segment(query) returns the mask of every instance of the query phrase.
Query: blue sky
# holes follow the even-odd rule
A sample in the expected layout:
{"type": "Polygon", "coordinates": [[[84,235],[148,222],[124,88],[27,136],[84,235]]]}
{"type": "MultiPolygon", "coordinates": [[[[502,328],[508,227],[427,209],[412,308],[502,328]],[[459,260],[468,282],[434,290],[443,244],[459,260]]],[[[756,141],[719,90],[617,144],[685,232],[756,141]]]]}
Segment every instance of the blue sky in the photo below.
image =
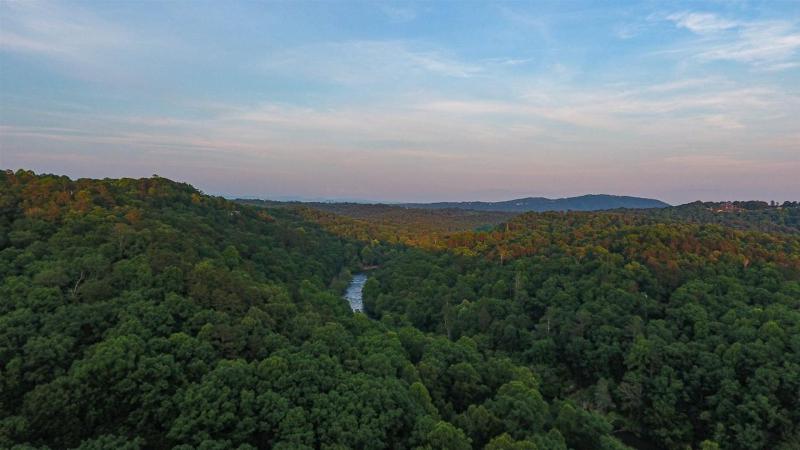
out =
{"type": "Polygon", "coordinates": [[[234,196],[359,199],[392,201],[497,200],[529,195],[557,197],[588,193],[642,195],[679,203],[700,199],[800,199],[800,1],[660,2],[341,2],[53,2],[1,1],[0,6],[0,166],[88,177],[148,176],[153,173],[191,183],[209,193],[234,196]]]}

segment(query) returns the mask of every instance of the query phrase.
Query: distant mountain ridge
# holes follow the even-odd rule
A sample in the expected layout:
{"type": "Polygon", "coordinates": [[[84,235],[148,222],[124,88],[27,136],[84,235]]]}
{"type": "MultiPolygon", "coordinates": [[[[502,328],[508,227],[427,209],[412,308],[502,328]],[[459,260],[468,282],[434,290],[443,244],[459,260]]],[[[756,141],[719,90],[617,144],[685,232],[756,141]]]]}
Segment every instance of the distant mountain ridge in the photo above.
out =
{"type": "Polygon", "coordinates": [[[433,209],[442,209],[451,208],[484,211],[520,212],[569,211],[594,211],[624,208],[637,209],[662,208],[672,206],[664,202],[656,199],[602,194],[590,194],[581,196],[553,199],[538,197],[532,197],[496,202],[485,202],[479,201],[463,202],[411,203],[405,203],[398,206],[410,208],[433,209]]]}

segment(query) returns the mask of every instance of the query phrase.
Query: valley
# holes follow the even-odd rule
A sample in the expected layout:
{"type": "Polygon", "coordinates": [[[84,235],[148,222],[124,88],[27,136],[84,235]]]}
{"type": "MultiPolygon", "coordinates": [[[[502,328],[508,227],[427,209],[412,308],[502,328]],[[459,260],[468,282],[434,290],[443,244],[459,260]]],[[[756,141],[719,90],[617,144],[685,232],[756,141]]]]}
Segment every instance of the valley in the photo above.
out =
{"type": "Polygon", "coordinates": [[[798,212],[791,203],[779,210],[738,211],[731,227],[681,207],[644,211],[492,213],[445,210],[417,210],[385,205],[326,205],[236,203],[163,178],[90,180],[17,171],[4,173],[2,180],[0,354],[4,363],[0,375],[0,446],[23,444],[40,448],[110,448],[132,442],[147,448],[488,448],[595,449],[658,448],[791,449],[797,441],[800,314],[800,237],[790,226],[798,212]]]}

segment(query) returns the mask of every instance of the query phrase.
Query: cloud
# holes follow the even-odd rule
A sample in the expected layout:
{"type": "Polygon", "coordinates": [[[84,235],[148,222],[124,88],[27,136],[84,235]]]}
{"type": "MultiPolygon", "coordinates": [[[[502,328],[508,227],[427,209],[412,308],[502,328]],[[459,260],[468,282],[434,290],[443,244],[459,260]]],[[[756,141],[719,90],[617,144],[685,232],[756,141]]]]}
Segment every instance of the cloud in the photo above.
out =
{"type": "Polygon", "coordinates": [[[768,66],[763,69],[766,71],[779,71],[786,70],[798,67],[800,67],[800,62],[788,62],[784,63],[776,63],[768,66]]]}
{"type": "Polygon", "coordinates": [[[711,126],[723,129],[731,130],[735,130],[745,128],[745,126],[738,120],[730,117],[724,114],[713,114],[713,115],[704,116],[703,120],[711,126]]]}
{"type": "Polygon", "coordinates": [[[382,82],[396,82],[406,80],[412,77],[433,76],[453,78],[467,78],[479,75],[483,70],[482,66],[463,62],[435,48],[424,48],[409,42],[397,41],[362,40],[308,45],[282,51],[272,55],[261,67],[269,73],[331,81],[343,84],[356,84],[382,82]]]}
{"type": "Polygon", "coordinates": [[[525,190],[570,180],[572,190],[636,189],[629,168],[641,168],[640,179],[660,175],[664,186],[674,186],[668,176],[677,176],[693,166],[701,174],[765,173],[793,158],[794,154],[772,156],[776,150],[797,148],[796,131],[789,118],[769,119],[771,129],[756,121],[766,113],[783,114],[800,109],[800,99],[764,88],[731,85],[713,80],[687,79],[653,85],[621,86],[577,89],[573,86],[548,87],[509,99],[428,98],[424,95],[384,104],[353,104],[336,107],[305,107],[274,103],[200,105],[183,117],[160,113],[152,116],[64,111],[69,126],[0,126],[0,138],[10,162],[27,161],[58,166],[66,155],[82,155],[89,165],[100,167],[122,160],[164,174],[160,165],[189,161],[198,169],[220,167],[231,172],[261,171],[252,177],[252,187],[266,182],[275,192],[319,194],[322,187],[341,190],[341,195],[355,195],[359,186],[368,185],[378,197],[412,195],[455,195],[453,190],[464,189],[456,180],[479,178],[482,184],[469,189],[508,187],[525,190]],[[400,186],[407,194],[395,192],[393,186],[400,186]],[[728,152],[719,157],[721,147],[728,152]]]}
{"type": "Polygon", "coordinates": [[[488,65],[494,65],[502,67],[512,67],[524,65],[536,60],[530,57],[526,58],[497,57],[495,58],[488,58],[482,61],[488,65]]]}
{"type": "Polygon", "coordinates": [[[633,38],[639,35],[647,27],[643,24],[637,23],[625,23],[623,24],[618,24],[613,27],[613,33],[617,38],[625,40],[633,38]]]}
{"type": "Polygon", "coordinates": [[[728,60],[749,63],[774,69],[795,67],[797,62],[792,60],[800,46],[800,32],[792,25],[782,22],[765,22],[744,25],[739,29],[738,37],[730,42],[719,43],[706,50],[699,53],[698,58],[709,60],[728,60]]]}
{"type": "Polygon", "coordinates": [[[654,92],[669,92],[682,91],[694,88],[713,86],[719,87],[720,85],[725,83],[724,80],[709,77],[707,78],[702,78],[684,79],[662,83],[651,85],[644,88],[645,91],[654,92]]]}
{"type": "Polygon", "coordinates": [[[692,53],[700,61],[732,61],[748,64],[763,70],[774,71],[785,70],[797,67],[800,63],[795,59],[800,46],[800,31],[794,23],[780,20],[768,21],[731,21],[709,13],[683,12],[666,16],[666,20],[673,22],[677,27],[686,29],[702,37],[686,50],[692,53]]]}
{"type": "Polygon", "coordinates": [[[684,170],[690,170],[694,172],[703,172],[716,169],[723,169],[729,173],[751,173],[755,172],[764,173],[768,173],[768,171],[780,171],[784,172],[788,169],[793,168],[800,168],[800,162],[772,161],[760,159],[738,157],[730,154],[708,154],[675,155],[663,158],[657,163],[680,167],[684,170]]]}
{"type": "Polygon", "coordinates": [[[401,7],[394,5],[383,5],[380,9],[391,21],[397,23],[401,23],[408,22],[414,20],[417,16],[417,12],[413,8],[407,7],[401,7]]]}
{"type": "MultiPolygon", "coordinates": [[[[554,42],[553,33],[551,22],[552,18],[544,14],[536,13],[530,13],[516,8],[512,8],[507,5],[499,6],[499,13],[509,24],[514,33],[532,31],[543,41],[550,43],[554,42]]],[[[520,6],[521,4],[514,6],[520,6]]]]}
{"type": "Polygon", "coordinates": [[[685,12],[668,15],[666,19],[674,22],[678,27],[685,28],[697,34],[701,34],[714,33],[736,27],[737,23],[732,21],[726,20],[719,17],[714,14],[707,13],[685,12]]]}
{"type": "Polygon", "coordinates": [[[144,28],[147,24],[136,27],[126,26],[126,19],[120,17],[104,18],[84,3],[69,3],[33,0],[29,1],[0,1],[0,56],[17,55],[41,65],[47,70],[59,75],[91,82],[139,89],[169,80],[164,69],[165,64],[179,64],[201,54],[196,45],[181,44],[172,36],[144,28]]]}
{"type": "Polygon", "coordinates": [[[532,90],[520,90],[511,98],[471,98],[424,93],[376,103],[352,103],[331,107],[307,107],[269,102],[185,105],[182,115],[101,114],[73,110],[47,112],[47,123],[68,123],[70,127],[8,126],[0,131],[4,140],[27,138],[61,142],[114,145],[154,150],[167,148],[189,155],[193,152],[229,154],[244,158],[282,157],[327,160],[344,154],[385,155],[390,159],[404,155],[441,160],[459,155],[477,156],[490,149],[493,163],[502,164],[522,155],[544,154],[549,151],[592,154],[592,149],[633,148],[640,143],[666,150],[676,143],[702,145],[737,145],[748,129],[754,142],[759,142],[758,132],[772,139],[785,134],[794,114],[800,109],[800,97],[761,87],[742,87],[713,79],[687,79],[650,85],[581,88],[570,85],[543,86],[532,90]]]}
{"type": "MultiPolygon", "coordinates": [[[[383,31],[355,41],[352,33],[313,34],[306,30],[271,40],[278,30],[224,40],[212,52],[197,42],[194,22],[171,30],[170,48],[184,43],[189,50],[151,56],[163,42],[141,28],[166,29],[154,23],[112,17],[74,5],[0,2],[0,52],[19,54],[71,74],[107,79],[109,74],[132,70],[146,88],[166,93],[142,98],[142,91],[84,83],[64,97],[5,92],[0,145],[18,161],[46,161],[48,154],[86,156],[82,166],[91,167],[143,160],[179,166],[183,160],[199,166],[262,171],[256,182],[279,178],[285,189],[318,188],[326,183],[344,188],[357,176],[375,177],[362,186],[391,188],[386,173],[411,192],[426,173],[428,186],[450,194],[465,179],[487,181],[480,187],[495,188],[511,183],[565,186],[593,177],[595,186],[612,186],[648,162],[655,162],[641,179],[660,173],[667,155],[718,155],[724,148],[725,158],[667,160],[671,168],[663,185],[676,184],[671,178],[693,165],[711,173],[755,166],[757,161],[796,161],[798,145],[796,118],[800,112],[800,95],[789,81],[760,72],[799,68],[797,24],[786,20],[756,21],[692,12],[648,16],[629,28],[618,30],[621,37],[652,32],[655,19],[680,35],[679,64],[652,57],[650,38],[626,42],[620,49],[606,47],[595,27],[573,33],[577,19],[520,12],[498,6],[503,23],[473,40],[450,40],[441,33],[427,34],[427,42],[394,26],[390,35],[406,37],[389,40],[383,31]],[[688,67],[711,61],[737,61],[745,66],[723,65],[688,67]],[[515,35],[505,43],[488,40],[496,33],[515,35]],[[171,77],[180,82],[181,89],[171,90],[171,77]]],[[[392,7],[367,15],[380,22],[418,20],[415,10],[392,7]]]]}
{"type": "Polygon", "coordinates": [[[441,100],[422,103],[416,107],[422,110],[457,116],[496,117],[512,124],[521,123],[534,124],[552,131],[554,122],[592,130],[618,131],[633,135],[656,133],[660,135],[683,134],[689,129],[696,129],[704,134],[714,129],[736,130],[744,128],[746,123],[768,111],[779,118],[791,115],[788,109],[800,106],[800,99],[760,87],[743,88],[710,79],[688,79],[653,85],[609,88],[556,88],[551,86],[527,92],[514,100],[441,100]]]}
{"type": "Polygon", "coordinates": [[[21,53],[42,56],[73,65],[92,63],[97,64],[105,56],[116,49],[131,45],[135,40],[130,34],[108,22],[102,20],[90,13],[79,9],[74,5],[63,9],[63,4],[31,1],[32,2],[0,2],[0,12],[3,16],[3,25],[0,29],[0,50],[8,52],[21,53]]]}

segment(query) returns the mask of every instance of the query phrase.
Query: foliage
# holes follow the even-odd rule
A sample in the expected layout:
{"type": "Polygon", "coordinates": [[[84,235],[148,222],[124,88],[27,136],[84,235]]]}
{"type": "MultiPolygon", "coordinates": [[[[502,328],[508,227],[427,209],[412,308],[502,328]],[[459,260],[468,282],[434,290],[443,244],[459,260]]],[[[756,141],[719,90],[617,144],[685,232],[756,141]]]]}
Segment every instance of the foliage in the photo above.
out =
{"type": "MultiPolygon", "coordinates": [[[[658,222],[655,218],[618,212],[525,214],[490,232],[464,232],[448,235],[446,251],[431,252],[424,249],[405,248],[374,273],[365,287],[365,310],[381,320],[440,334],[458,342],[468,338],[480,353],[509,358],[513,364],[532,368],[540,375],[539,390],[550,403],[551,422],[572,449],[615,447],[619,443],[598,439],[615,428],[634,442],[675,449],[701,445],[732,449],[778,448],[797,441],[800,405],[800,236],[737,231],[724,226],[658,222]]],[[[470,409],[458,418],[475,441],[483,442],[500,427],[488,410],[470,409]]],[[[493,444],[526,438],[519,430],[536,428],[536,423],[507,424],[515,419],[513,413],[503,418],[509,437],[493,444]]],[[[514,410],[527,411],[523,403],[514,403],[514,410]]]]}
{"type": "MultiPolygon", "coordinates": [[[[522,448],[565,442],[552,407],[546,402],[538,379],[528,366],[488,351],[467,336],[457,339],[352,313],[340,295],[351,269],[404,256],[405,248],[385,245],[373,237],[365,242],[331,233],[328,224],[312,221],[310,212],[293,208],[256,208],[205,195],[190,186],[160,178],[88,180],[21,172],[2,174],[0,186],[0,448],[163,448],[188,449],[319,448],[476,449],[501,436],[513,436],[522,448]]],[[[568,422],[570,427],[589,430],[598,417],[583,425],[581,415],[568,422]]],[[[607,432],[602,439],[617,442],[607,432]]]]}
{"type": "Polygon", "coordinates": [[[160,178],[87,180],[20,171],[3,173],[0,184],[0,448],[311,449],[602,449],[643,448],[790,449],[800,442],[800,239],[795,230],[797,204],[773,205],[751,202],[695,205],[649,211],[509,215],[463,211],[424,211],[376,205],[300,206],[256,202],[255,206],[205,195],[190,186],[160,178]],[[364,288],[366,314],[352,313],[341,296],[353,270],[373,269],[364,288]]]}
{"type": "Polygon", "coordinates": [[[701,223],[719,224],[743,230],[755,230],[769,232],[800,234],[800,205],[796,202],[785,202],[781,204],[752,201],[744,202],[695,202],[670,208],[665,208],[657,210],[642,210],[637,212],[657,219],[661,221],[671,220],[701,223]]]}

